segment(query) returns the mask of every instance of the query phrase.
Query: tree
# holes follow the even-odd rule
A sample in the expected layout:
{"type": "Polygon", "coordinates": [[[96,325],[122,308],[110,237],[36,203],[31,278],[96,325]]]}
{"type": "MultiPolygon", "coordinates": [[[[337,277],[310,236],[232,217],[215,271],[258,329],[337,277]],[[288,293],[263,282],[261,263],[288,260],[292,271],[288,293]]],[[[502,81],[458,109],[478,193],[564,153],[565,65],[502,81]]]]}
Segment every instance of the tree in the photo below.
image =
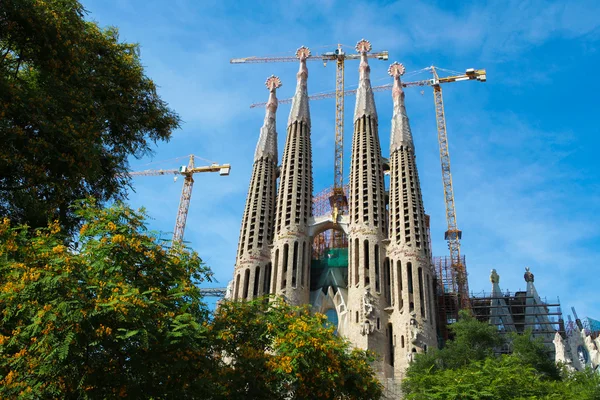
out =
{"type": "Polygon", "coordinates": [[[547,350],[542,342],[532,338],[530,332],[520,335],[511,336],[508,340],[513,354],[496,355],[495,352],[504,342],[495,327],[479,321],[463,311],[458,322],[450,326],[455,334],[454,340],[448,342],[445,348],[417,356],[414,362],[409,366],[402,387],[407,399],[482,400],[528,400],[532,399],[549,400],[576,399],[591,400],[600,400],[600,377],[589,371],[578,372],[560,371],[553,361],[548,358],[547,350]]]}
{"type": "Polygon", "coordinates": [[[291,307],[281,300],[258,299],[250,302],[223,302],[215,314],[211,329],[216,338],[216,348],[227,362],[222,365],[224,380],[224,398],[265,399],[377,399],[381,397],[382,389],[369,363],[373,358],[368,352],[353,348],[348,341],[334,334],[334,329],[323,314],[313,314],[308,307],[291,307]]]}
{"type": "Polygon", "coordinates": [[[0,398],[112,398],[120,395],[132,398],[203,398],[204,393],[214,393],[212,374],[216,367],[207,338],[208,313],[196,284],[210,278],[210,274],[197,255],[179,247],[168,249],[152,234],[145,229],[143,213],[133,211],[121,205],[100,211],[92,204],[84,204],[73,212],[85,222],[72,248],[66,247],[59,223],[54,222],[47,228],[36,230],[33,238],[25,227],[14,227],[5,218],[0,227],[0,398]]]}
{"type": "Polygon", "coordinates": [[[2,0],[0,4],[0,144],[0,215],[9,216],[13,223],[25,223],[34,228],[46,226],[48,220],[58,219],[63,229],[73,232],[79,220],[70,207],[75,200],[93,196],[101,203],[124,198],[129,179],[126,174],[129,156],[141,157],[150,153],[152,143],[170,138],[173,129],[179,127],[179,118],[157,94],[155,84],[143,72],[138,45],[120,42],[116,28],[100,29],[97,24],[84,20],[85,10],[77,0],[2,0]]]}
{"type": "Polygon", "coordinates": [[[144,211],[136,212],[119,203],[104,210],[89,202],[80,202],[72,212],[84,222],[76,238],[66,244],[65,235],[57,221],[32,231],[27,226],[15,226],[6,218],[0,222],[0,398],[29,398],[102,399],[123,396],[130,398],[226,400],[233,398],[256,399],[376,399],[381,395],[381,389],[369,364],[372,359],[368,353],[352,348],[347,341],[335,335],[323,314],[311,314],[308,308],[291,307],[280,300],[263,299],[251,302],[224,302],[212,317],[203,301],[197,285],[211,278],[211,273],[195,253],[161,239],[146,229],[144,211]]]}

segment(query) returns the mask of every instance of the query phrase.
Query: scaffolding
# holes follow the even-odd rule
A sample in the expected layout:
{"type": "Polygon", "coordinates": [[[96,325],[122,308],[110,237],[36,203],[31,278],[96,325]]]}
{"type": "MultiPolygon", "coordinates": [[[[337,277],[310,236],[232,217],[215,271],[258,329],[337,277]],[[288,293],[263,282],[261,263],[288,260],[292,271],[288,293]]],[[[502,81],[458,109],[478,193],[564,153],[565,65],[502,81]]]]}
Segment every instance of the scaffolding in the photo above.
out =
{"type": "Polygon", "coordinates": [[[483,292],[470,296],[471,308],[474,316],[481,321],[496,326],[501,334],[513,332],[521,334],[531,329],[533,337],[541,337],[545,343],[551,344],[557,331],[566,338],[565,328],[559,301],[549,302],[544,298],[538,298],[524,291],[511,292],[507,291],[499,294],[483,292]]]}
{"type": "MultiPolygon", "coordinates": [[[[334,234],[331,229],[316,235],[313,239],[313,243],[312,260],[319,260],[327,255],[328,250],[336,248],[348,248],[347,236],[340,231],[338,238],[334,238],[334,234]],[[337,239],[335,244],[333,239],[337,239]]],[[[334,193],[334,189],[332,185],[313,196],[312,211],[312,215],[315,217],[332,214],[331,198],[334,193]]],[[[338,212],[343,215],[348,213],[348,206],[346,203],[338,212]]],[[[348,185],[344,185],[343,190],[346,197],[348,194],[348,185]]]]}
{"type": "MultiPolygon", "coordinates": [[[[450,325],[458,320],[458,315],[461,308],[461,293],[468,293],[468,288],[461,288],[460,285],[461,280],[459,276],[459,271],[452,267],[452,259],[448,256],[433,257],[433,263],[435,276],[437,305],[438,313],[437,321],[438,331],[438,338],[443,342],[447,341],[450,337],[448,327],[450,325]]],[[[466,272],[466,263],[465,256],[461,254],[461,262],[466,272]]]]}

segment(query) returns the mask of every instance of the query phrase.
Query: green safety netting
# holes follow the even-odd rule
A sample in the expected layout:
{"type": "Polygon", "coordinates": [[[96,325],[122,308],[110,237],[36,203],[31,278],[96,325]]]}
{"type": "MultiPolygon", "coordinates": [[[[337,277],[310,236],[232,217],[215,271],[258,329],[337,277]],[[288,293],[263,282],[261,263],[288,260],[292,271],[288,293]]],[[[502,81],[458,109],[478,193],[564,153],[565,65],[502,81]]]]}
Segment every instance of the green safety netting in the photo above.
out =
{"type": "Polygon", "coordinates": [[[318,260],[312,260],[311,265],[312,268],[347,268],[348,264],[348,248],[335,248],[327,250],[322,258],[318,260]]]}
{"type": "Polygon", "coordinates": [[[326,290],[327,287],[332,287],[336,288],[343,287],[347,287],[347,280],[348,252],[347,248],[333,248],[325,251],[324,256],[317,260],[312,260],[311,265],[311,290],[321,289],[326,290]]]}

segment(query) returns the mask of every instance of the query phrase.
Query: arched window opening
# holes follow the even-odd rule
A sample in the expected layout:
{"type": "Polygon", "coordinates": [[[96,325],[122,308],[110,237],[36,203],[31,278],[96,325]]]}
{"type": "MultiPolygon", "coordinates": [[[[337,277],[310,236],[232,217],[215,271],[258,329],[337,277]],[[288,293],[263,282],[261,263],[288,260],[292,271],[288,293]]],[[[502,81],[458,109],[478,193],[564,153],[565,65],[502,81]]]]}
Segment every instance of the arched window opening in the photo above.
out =
{"type": "Polygon", "coordinates": [[[301,275],[300,284],[301,286],[305,284],[305,270],[307,262],[309,259],[308,255],[306,251],[306,242],[303,242],[302,255],[302,262],[300,263],[301,275]]]}
{"type": "Polygon", "coordinates": [[[333,308],[329,308],[325,313],[326,318],[327,316],[327,320],[325,323],[325,325],[329,324],[335,327],[334,335],[335,333],[337,336],[338,330],[337,332],[339,320],[338,322],[338,316],[337,311],[333,308]]]}
{"type": "Polygon", "coordinates": [[[235,292],[234,297],[236,300],[239,299],[239,292],[240,276],[238,273],[236,277],[235,292]]]}
{"type": "Polygon", "coordinates": [[[393,331],[393,327],[391,323],[388,323],[388,338],[389,358],[389,363],[393,368],[394,364],[394,353],[395,349],[394,348],[393,331]]]}
{"type": "Polygon", "coordinates": [[[272,293],[276,293],[277,291],[278,274],[279,258],[279,249],[277,249],[275,253],[274,272],[272,288],[272,293]]]}
{"type": "Polygon", "coordinates": [[[397,259],[396,268],[396,278],[398,282],[398,290],[397,294],[398,300],[398,308],[402,310],[403,304],[402,296],[403,284],[403,277],[402,272],[401,261],[397,259]]]}
{"type": "Polygon", "coordinates": [[[249,280],[250,274],[250,270],[248,269],[246,269],[244,275],[244,284],[243,297],[244,299],[248,299],[249,280]]]}
{"type": "Polygon", "coordinates": [[[369,285],[370,283],[370,278],[369,267],[370,269],[369,260],[369,244],[368,240],[364,240],[364,266],[365,264],[364,273],[364,283],[365,287],[369,285]]]}
{"type": "Polygon", "coordinates": [[[296,288],[297,284],[298,262],[298,242],[294,242],[293,252],[292,259],[292,288],[296,288]]]}
{"type": "Polygon", "coordinates": [[[260,273],[260,267],[257,267],[255,273],[254,278],[253,297],[258,297],[259,291],[259,287],[260,287],[259,283],[260,273]]]}
{"type": "Polygon", "coordinates": [[[404,348],[405,347],[404,336],[403,334],[401,337],[401,348],[404,348]]]}
{"type": "Polygon", "coordinates": [[[424,318],[425,316],[425,310],[424,293],[423,282],[422,269],[420,266],[418,269],[418,278],[419,290],[420,308],[420,312],[422,317],[424,318]]]}
{"type": "Polygon", "coordinates": [[[374,252],[375,272],[375,288],[377,293],[380,293],[380,275],[379,254],[379,245],[375,244],[374,248],[374,252]]]}
{"type": "Polygon", "coordinates": [[[359,239],[357,238],[355,239],[354,250],[354,273],[355,277],[354,279],[355,285],[359,285],[359,239]]]}
{"type": "Polygon", "coordinates": [[[269,262],[266,267],[263,279],[264,280],[263,285],[263,294],[269,294],[269,289],[271,277],[272,269],[272,264],[269,262]]]}
{"type": "Polygon", "coordinates": [[[409,262],[407,265],[408,290],[410,294],[414,294],[413,281],[412,268],[412,264],[409,262]]]}
{"type": "Polygon", "coordinates": [[[281,289],[285,289],[287,284],[287,279],[288,259],[289,245],[286,243],[283,250],[282,264],[281,289]]]}

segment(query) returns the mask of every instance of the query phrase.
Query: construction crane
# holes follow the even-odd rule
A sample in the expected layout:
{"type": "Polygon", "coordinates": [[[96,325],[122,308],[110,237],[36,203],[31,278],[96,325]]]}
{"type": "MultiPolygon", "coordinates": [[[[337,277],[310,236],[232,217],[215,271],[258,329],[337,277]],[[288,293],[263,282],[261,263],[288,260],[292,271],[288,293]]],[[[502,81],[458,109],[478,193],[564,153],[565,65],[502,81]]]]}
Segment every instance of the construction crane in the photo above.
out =
{"type": "MultiPolygon", "coordinates": [[[[336,50],[315,55],[309,55],[306,61],[323,61],[325,67],[328,61],[336,61],[336,87],[335,96],[336,100],[335,117],[334,173],[334,177],[333,194],[330,199],[332,212],[337,209],[340,215],[346,206],[347,208],[347,200],[344,194],[343,187],[343,159],[344,115],[344,80],[345,60],[360,60],[360,54],[347,54],[344,50],[341,44],[338,44],[336,50]]],[[[236,58],[230,60],[231,64],[254,63],[285,62],[292,62],[297,61],[298,55],[298,51],[295,57],[258,57],[236,58]]],[[[374,53],[370,53],[371,49],[371,45],[369,41],[363,39],[356,45],[357,51],[359,48],[367,50],[367,58],[375,58],[381,60],[388,60],[388,51],[383,51],[374,53]]],[[[336,231],[334,234],[334,247],[340,247],[341,236],[336,231]]]]}
{"type": "MultiPolygon", "coordinates": [[[[456,273],[460,308],[465,309],[470,309],[466,269],[462,262],[460,251],[460,241],[463,233],[458,228],[456,217],[455,203],[450,164],[450,159],[443,100],[441,84],[471,80],[476,80],[482,82],[486,82],[486,69],[467,69],[464,74],[460,74],[443,77],[439,77],[438,72],[439,67],[432,66],[427,68],[433,75],[432,79],[401,83],[404,87],[425,86],[433,86],[436,118],[438,137],[446,211],[446,216],[448,229],[445,233],[445,239],[448,243],[451,260],[451,266],[456,273]]],[[[336,97],[336,102],[339,95],[337,91],[310,96],[310,100],[315,100],[336,97]]],[[[372,87],[374,92],[392,89],[393,84],[372,87]]],[[[342,97],[355,94],[357,90],[350,90],[344,92],[342,97]]],[[[291,99],[278,100],[280,104],[289,103],[291,99]]],[[[256,103],[249,106],[253,108],[266,103],[256,103]]]]}
{"type": "Polygon", "coordinates": [[[188,165],[182,166],[178,169],[156,170],[147,170],[128,173],[131,176],[146,176],[169,175],[176,175],[182,175],[185,177],[173,236],[173,243],[181,243],[183,239],[186,222],[191,198],[194,180],[192,176],[196,173],[209,172],[218,172],[223,176],[228,176],[231,168],[229,164],[221,164],[213,163],[208,166],[196,167],[194,161],[195,156],[190,154],[188,165]]]}
{"type": "Polygon", "coordinates": [[[456,217],[455,202],[450,164],[450,158],[441,83],[455,82],[467,80],[477,80],[482,82],[486,82],[486,72],[484,69],[478,70],[471,68],[466,70],[465,74],[451,76],[440,78],[435,67],[431,65],[430,69],[433,76],[432,84],[434,93],[434,100],[442,175],[446,212],[446,216],[448,229],[445,233],[445,240],[447,241],[451,259],[451,267],[456,273],[457,279],[459,300],[461,309],[470,309],[467,274],[460,253],[460,241],[462,237],[462,232],[458,228],[456,217]]]}

